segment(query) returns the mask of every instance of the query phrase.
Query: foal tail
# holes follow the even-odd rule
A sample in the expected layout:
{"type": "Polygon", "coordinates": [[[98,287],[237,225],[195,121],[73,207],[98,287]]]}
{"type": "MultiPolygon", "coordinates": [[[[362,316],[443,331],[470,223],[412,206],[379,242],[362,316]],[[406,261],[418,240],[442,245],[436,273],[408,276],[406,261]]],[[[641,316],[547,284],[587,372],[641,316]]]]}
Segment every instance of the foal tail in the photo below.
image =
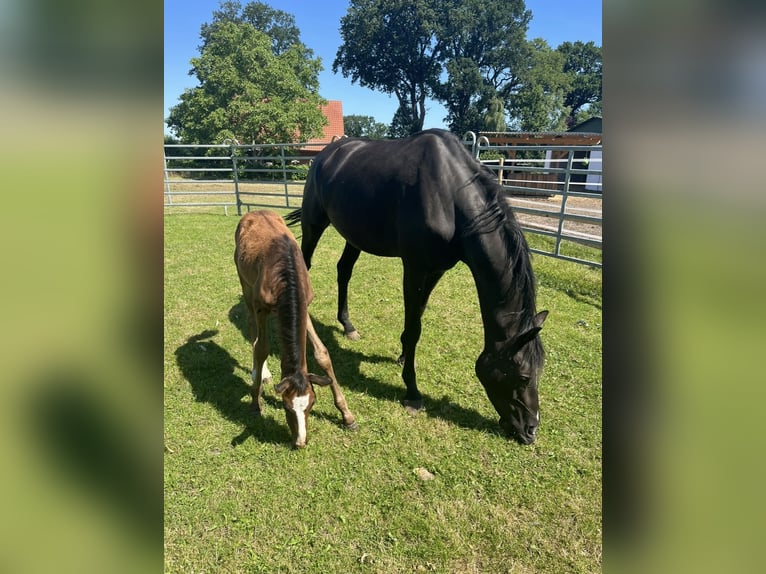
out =
{"type": "Polygon", "coordinates": [[[295,226],[301,222],[302,214],[302,208],[298,208],[283,217],[288,226],[295,226]]]}

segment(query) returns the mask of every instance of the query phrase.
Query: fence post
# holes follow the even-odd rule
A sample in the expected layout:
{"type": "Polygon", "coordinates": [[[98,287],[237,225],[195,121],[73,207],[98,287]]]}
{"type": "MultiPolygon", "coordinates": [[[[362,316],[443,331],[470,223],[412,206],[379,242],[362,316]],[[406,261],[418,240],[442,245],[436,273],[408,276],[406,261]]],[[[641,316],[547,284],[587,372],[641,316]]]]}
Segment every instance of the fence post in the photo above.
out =
{"type": "Polygon", "coordinates": [[[564,222],[566,206],[569,190],[572,166],[574,155],[574,150],[569,150],[564,181],[564,186],[562,196],[562,201],[556,238],[555,250],[554,252],[556,256],[560,256],[560,249],[562,237],[564,222]]]}
{"type": "Polygon", "coordinates": [[[501,156],[499,160],[498,181],[498,183],[501,187],[503,185],[504,173],[503,167],[504,165],[504,156],[501,156]]]}
{"type": "Polygon", "coordinates": [[[287,176],[286,168],[285,147],[284,145],[280,145],[280,153],[282,174],[284,187],[285,197],[285,203],[286,207],[289,207],[289,194],[287,176]]]}
{"type": "Polygon", "coordinates": [[[172,202],[172,197],[169,178],[168,177],[168,162],[166,152],[164,149],[164,174],[165,192],[167,204],[172,205],[173,201],[172,202]]]}
{"type": "Polygon", "coordinates": [[[234,189],[238,216],[242,216],[242,204],[240,195],[239,191],[238,180],[238,176],[237,159],[235,153],[235,142],[229,140],[230,150],[230,155],[232,162],[233,167],[233,171],[234,189]]]}

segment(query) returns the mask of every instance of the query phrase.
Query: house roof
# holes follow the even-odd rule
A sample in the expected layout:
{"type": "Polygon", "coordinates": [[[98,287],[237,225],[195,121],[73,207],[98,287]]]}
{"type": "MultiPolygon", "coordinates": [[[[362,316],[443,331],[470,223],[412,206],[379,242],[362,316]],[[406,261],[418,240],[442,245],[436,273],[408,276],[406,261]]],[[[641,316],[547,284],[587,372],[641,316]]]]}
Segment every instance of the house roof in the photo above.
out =
{"type": "Polygon", "coordinates": [[[598,116],[593,116],[574,126],[567,131],[572,132],[579,132],[598,133],[602,133],[602,117],[598,116]]]}
{"type": "MultiPolygon", "coordinates": [[[[329,124],[323,127],[323,135],[319,137],[309,139],[306,144],[326,144],[344,135],[344,130],[342,102],[337,100],[328,100],[327,104],[320,107],[322,112],[328,120],[329,124]]],[[[318,151],[320,148],[316,146],[309,146],[309,149],[318,151]]]]}

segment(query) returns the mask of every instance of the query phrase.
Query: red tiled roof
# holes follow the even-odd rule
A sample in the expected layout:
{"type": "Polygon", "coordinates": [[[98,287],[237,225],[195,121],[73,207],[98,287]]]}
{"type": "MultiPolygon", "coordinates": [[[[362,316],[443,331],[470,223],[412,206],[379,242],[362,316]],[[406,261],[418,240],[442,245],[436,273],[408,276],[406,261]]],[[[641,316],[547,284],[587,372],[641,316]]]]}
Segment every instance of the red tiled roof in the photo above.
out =
{"type": "Polygon", "coordinates": [[[307,143],[327,143],[344,135],[344,126],[343,119],[342,102],[337,100],[328,100],[327,105],[321,106],[321,112],[327,117],[329,124],[323,127],[323,136],[310,139],[307,143]]]}

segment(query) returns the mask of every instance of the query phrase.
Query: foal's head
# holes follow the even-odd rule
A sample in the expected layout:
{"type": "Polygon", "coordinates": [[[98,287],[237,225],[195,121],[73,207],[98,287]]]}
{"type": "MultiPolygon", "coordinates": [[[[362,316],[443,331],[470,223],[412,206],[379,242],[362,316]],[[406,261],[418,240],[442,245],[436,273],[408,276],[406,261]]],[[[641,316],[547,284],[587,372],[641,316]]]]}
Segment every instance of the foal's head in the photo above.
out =
{"type": "Polygon", "coordinates": [[[328,377],[324,377],[313,374],[298,372],[281,380],[275,387],[276,392],[282,396],[287,421],[292,437],[292,444],[294,448],[302,448],[306,446],[306,440],[309,414],[315,402],[315,396],[313,384],[324,386],[330,385],[331,381],[328,377]]]}
{"type": "Polygon", "coordinates": [[[542,371],[544,359],[544,352],[538,335],[548,312],[543,310],[534,317],[534,323],[531,328],[513,338],[498,351],[484,351],[478,358],[475,368],[477,376],[483,385],[491,402],[500,416],[499,424],[507,434],[523,444],[530,444],[534,442],[540,420],[537,381],[542,371]]]}

